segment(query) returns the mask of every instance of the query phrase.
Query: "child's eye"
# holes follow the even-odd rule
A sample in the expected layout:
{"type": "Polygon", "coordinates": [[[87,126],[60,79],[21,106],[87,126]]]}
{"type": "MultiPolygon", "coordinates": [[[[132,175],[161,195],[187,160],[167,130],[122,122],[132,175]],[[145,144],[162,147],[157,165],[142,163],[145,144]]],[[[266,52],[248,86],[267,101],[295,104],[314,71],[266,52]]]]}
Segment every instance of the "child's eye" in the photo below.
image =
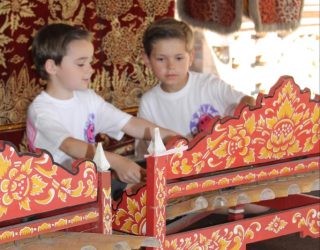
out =
{"type": "Polygon", "coordinates": [[[185,59],[182,57],[177,57],[178,62],[179,61],[185,59]]]}
{"type": "Polygon", "coordinates": [[[77,64],[77,66],[82,67],[85,65],[83,64],[77,64]]]}
{"type": "Polygon", "coordinates": [[[162,58],[157,58],[156,60],[161,62],[165,60],[162,58]]]}

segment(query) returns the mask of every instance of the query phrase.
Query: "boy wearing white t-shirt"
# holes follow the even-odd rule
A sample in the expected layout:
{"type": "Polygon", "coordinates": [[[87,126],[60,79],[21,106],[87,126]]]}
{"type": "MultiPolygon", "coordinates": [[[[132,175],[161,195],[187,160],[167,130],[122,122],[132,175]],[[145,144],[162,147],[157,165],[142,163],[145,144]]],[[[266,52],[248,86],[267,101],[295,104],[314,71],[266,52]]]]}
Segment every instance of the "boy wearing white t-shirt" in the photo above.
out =
{"type": "MultiPolygon", "coordinates": [[[[145,52],[144,57],[145,64],[150,67],[160,83],[144,94],[141,100],[138,115],[158,125],[169,129],[189,138],[200,132],[211,118],[218,115],[223,116],[232,114],[235,108],[239,103],[244,104],[255,105],[255,99],[235,90],[232,87],[213,75],[193,72],[188,71],[193,59],[193,34],[191,29],[186,23],[170,18],[165,18],[152,23],[146,30],[143,37],[143,43],[145,52]]],[[[259,213],[267,211],[269,208],[252,204],[248,204],[244,206],[247,213],[259,213]]],[[[136,140],[136,154],[139,159],[145,153],[146,145],[145,141],[136,140]]],[[[215,211],[225,213],[224,208],[220,211],[215,211]]]]}
{"type": "MultiPolygon", "coordinates": [[[[256,101],[251,97],[247,96],[241,92],[237,91],[214,75],[210,74],[198,73],[189,71],[194,55],[193,33],[189,26],[185,23],[171,18],[165,18],[152,23],[145,32],[143,38],[145,64],[151,69],[159,81],[159,84],[144,94],[141,99],[138,116],[146,119],[158,125],[172,130],[186,137],[191,137],[199,133],[211,118],[218,115],[220,116],[231,115],[236,105],[240,103],[254,105],[256,101]]],[[[136,153],[139,159],[145,152],[146,144],[143,140],[136,142],[136,153]]]]}
{"type": "MultiPolygon", "coordinates": [[[[105,133],[118,140],[126,133],[136,138],[151,140],[151,132],[156,126],[152,123],[140,118],[133,117],[106,102],[92,90],[87,89],[93,72],[91,65],[94,50],[89,32],[66,24],[51,24],[42,28],[35,36],[32,46],[33,59],[37,70],[41,77],[47,81],[46,89],[37,96],[28,109],[27,126],[27,134],[29,147],[34,150],[40,148],[48,150],[53,156],[54,161],[70,169],[72,163],[75,159],[84,158],[93,159],[95,151],[95,136],[99,133],[105,133]]],[[[125,183],[139,183],[144,172],[137,164],[130,160],[117,154],[105,152],[106,156],[118,178],[125,183]]],[[[160,128],[163,138],[175,135],[172,131],[160,128]]]]}

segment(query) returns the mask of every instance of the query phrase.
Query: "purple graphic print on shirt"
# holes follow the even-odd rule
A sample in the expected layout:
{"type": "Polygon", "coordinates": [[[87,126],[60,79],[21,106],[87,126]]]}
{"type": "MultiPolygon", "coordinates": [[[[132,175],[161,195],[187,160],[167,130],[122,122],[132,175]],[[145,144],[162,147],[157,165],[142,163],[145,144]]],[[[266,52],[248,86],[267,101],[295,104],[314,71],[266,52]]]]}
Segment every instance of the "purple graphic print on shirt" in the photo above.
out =
{"type": "Polygon", "coordinates": [[[94,126],[95,115],[92,113],[91,112],[88,116],[88,119],[85,125],[84,133],[84,137],[87,142],[90,143],[94,143],[95,141],[95,124],[94,126]]]}
{"type": "Polygon", "coordinates": [[[219,115],[219,112],[210,104],[201,104],[199,108],[192,116],[189,127],[192,135],[195,135],[202,131],[206,126],[211,119],[215,116],[219,115]]]}

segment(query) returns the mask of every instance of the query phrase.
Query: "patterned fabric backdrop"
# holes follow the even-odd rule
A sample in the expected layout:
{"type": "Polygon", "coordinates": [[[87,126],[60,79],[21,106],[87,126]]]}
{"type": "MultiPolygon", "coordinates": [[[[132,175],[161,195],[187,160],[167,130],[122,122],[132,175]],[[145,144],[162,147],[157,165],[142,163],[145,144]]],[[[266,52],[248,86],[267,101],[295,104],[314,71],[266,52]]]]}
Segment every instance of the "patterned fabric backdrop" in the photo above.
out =
{"type": "Polygon", "coordinates": [[[141,39],[144,29],[155,19],[165,16],[174,16],[174,0],[168,0],[36,0],[0,0],[0,125],[6,125],[24,123],[26,115],[27,106],[38,93],[44,88],[46,83],[39,79],[32,64],[31,53],[31,44],[33,35],[44,25],[48,23],[62,22],[70,24],[83,26],[92,32],[94,37],[95,53],[94,65],[95,71],[91,86],[96,92],[121,109],[138,105],[139,96],[156,83],[150,71],[144,67],[141,59],[142,45],[141,39]]]}

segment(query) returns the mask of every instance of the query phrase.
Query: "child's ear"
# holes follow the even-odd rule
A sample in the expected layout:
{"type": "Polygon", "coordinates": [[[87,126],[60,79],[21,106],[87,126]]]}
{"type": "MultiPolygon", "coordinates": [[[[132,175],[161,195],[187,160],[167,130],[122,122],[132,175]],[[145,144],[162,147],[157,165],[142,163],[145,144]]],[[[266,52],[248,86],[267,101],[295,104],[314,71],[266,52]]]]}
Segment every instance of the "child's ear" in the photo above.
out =
{"type": "Polygon", "coordinates": [[[44,67],[46,71],[49,75],[53,75],[56,74],[57,67],[54,61],[55,60],[49,59],[47,59],[45,63],[44,67]]]}
{"type": "Polygon", "coordinates": [[[150,67],[150,61],[148,55],[145,53],[143,53],[142,57],[145,65],[148,67],[150,67]]]}
{"type": "Polygon", "coordinates": [[[195,56],[195,50],[193,49],[189,52],[190,60],[189,65],[190,63],[189,68],[192,64],[195,56]]]}

